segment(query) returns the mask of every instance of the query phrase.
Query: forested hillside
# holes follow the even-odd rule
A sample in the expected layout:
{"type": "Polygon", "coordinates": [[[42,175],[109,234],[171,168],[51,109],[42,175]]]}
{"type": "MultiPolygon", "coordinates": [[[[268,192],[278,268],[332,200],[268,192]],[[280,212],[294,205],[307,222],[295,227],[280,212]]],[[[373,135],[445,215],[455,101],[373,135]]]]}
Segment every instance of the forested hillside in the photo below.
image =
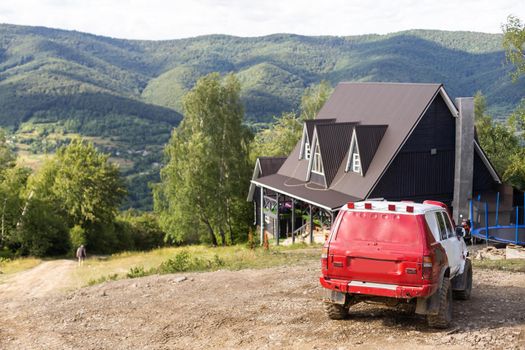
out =
{"type": "Polygon", "coordinates": [[[325,79],[334,85],[341,81],[443,82],[451,96],[470,96],[480,89],[486,97],[490,113],[497,117],[505,117],[520,100],[525,81],[513,84],[508,75],[501,43],[502,35],[462,32],[424,31],[418,30],[382,35],[370,35],[350,37],[311,37],[283,34],[254,38],[243,38],[219,35],[167,41],[135,41],[115,39],[70,31],[0,24],[0,125],[14,132],[13,141],[29,165],[37,164],[41,154],[54,151],[57,146],[66,142],[73,133],[89,137],[101,149],[112,154],[130,183],[130,206],[149,209],[151,202],[147,181],[157,179],[162,146],[168,141],[171,129],[181,120],[181,99],[201,75],[216,71],[222,73],[235,72],[240,82],[247,123],[267,122],[284,111],[297,110],[304,88],[325,79]]]}

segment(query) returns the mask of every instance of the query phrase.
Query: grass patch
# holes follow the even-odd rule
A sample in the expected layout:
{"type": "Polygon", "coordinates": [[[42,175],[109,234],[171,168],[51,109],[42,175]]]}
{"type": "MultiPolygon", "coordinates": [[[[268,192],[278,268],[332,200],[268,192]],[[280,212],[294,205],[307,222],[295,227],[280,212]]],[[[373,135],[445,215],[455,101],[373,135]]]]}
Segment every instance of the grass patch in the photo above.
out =
{"type": "Polygon", "coordinates": [[[98,277],[100,278],[90,280],[88,281],[88,285],[90,286],[106,282],[107,281],[113,281],[118,279],[120,275],[116,274],[112,274],[110,275],[104,276],[98,277]]]}
{"type": "Polygon", "coordinates": [[[212,271],[221,269],[236,270],[251,268],[257,269],[278,266],[299,264],[303,262],[319,260],[320,256],[320,245],[309,246],[304,244],[298,244],[293,246],[272,247],[267,251],[259,247],[255,249],[250,249],[243,245],[213,248],[201,245],[173,248],[165,248],[157,249],[147,252],[125,252],[102,258],[91,258],[86,260],[83,267],[76,269],[73,273],[76,285],[81,286],[98,284],[110,280],[141,277],[153,274],[160,274],[195,271],[212,271]]]}
{"type": "Polygon", "coordinates": [[[491,260],[486,259],[482,260],[473,259],[472,262],[473,268],[488,269],[517,272],[525,272],[525,259],[513,259],[491,260]]]}
{"type": "Polygon", "coordinates": [[[2,257],[0,257],[0,271],[1,273],[0,278],[4,276],[27,270],[36,266],[42,262],[42,260],[37,258],[29,257],[19,258],[13,259],[2,257]]]}

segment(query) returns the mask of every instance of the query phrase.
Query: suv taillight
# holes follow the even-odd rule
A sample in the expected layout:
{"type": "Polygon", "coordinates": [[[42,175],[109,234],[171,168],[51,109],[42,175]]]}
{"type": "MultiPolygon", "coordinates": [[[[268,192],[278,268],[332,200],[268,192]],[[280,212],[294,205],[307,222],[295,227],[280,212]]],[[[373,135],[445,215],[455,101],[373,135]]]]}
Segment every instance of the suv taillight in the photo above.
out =
{"type": "Polygon", "coordinates": [[[328,255],[329,251],[328,247],[323,247],[322,249],[321,260],[322,266],[322,270],[327,270],[328,268],[328,255]]]}
{"type": "Polygon", "coordinates": [[[422,270],[422,278],[426,280],[432,280],[432,270],[433,264],[432,257],[430,256],[425,256],[423,257],[422,270]]]}

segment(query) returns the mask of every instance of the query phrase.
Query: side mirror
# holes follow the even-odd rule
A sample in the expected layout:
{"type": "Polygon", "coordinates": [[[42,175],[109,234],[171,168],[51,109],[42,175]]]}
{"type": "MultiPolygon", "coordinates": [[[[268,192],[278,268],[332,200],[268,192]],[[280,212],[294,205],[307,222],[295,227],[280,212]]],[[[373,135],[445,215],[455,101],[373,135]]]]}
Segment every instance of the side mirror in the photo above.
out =
{"type": "Polygon", "coordinates": [[[465,229],[461,226],[457,226],[455,229],[455,232],[458,237],[465,237],[466,233],[465,229]]]}

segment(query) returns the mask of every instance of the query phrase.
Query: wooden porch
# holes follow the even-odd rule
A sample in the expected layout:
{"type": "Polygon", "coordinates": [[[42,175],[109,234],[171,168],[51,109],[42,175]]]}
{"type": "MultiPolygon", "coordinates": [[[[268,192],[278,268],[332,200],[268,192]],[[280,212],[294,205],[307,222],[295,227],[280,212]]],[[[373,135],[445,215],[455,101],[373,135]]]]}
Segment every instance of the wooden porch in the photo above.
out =
{"type": "Polygon", "coordinates": [[[305,242],[311,244],[324,242],[330,230],[332,224],[337,214],[337,211],[332,211],[284,194],[269,190],[263,187],[259,187],[260,198],[257,206],[259,210],[258,217],[261,245],[264,241],[265,232],[270,240],[272,236],[276,245],[285,244],[293,244],[299,242],[305,242]]]}

